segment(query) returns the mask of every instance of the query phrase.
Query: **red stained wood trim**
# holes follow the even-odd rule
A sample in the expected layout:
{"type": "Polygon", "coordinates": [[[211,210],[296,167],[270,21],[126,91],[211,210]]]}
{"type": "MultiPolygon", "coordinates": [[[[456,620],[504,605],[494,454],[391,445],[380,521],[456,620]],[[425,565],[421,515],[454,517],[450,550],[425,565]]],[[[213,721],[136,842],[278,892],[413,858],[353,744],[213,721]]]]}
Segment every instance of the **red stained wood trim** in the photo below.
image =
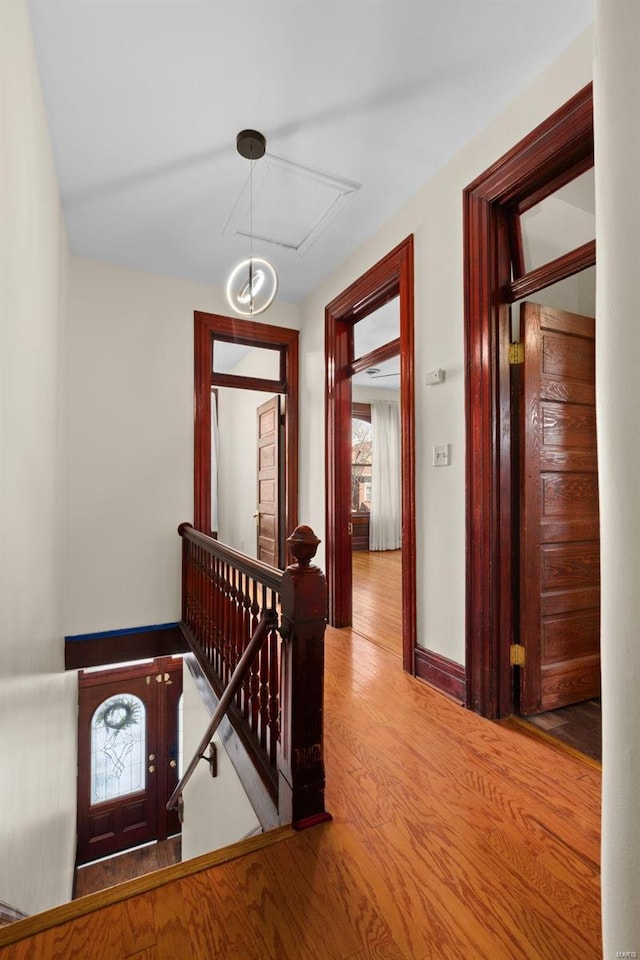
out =
{"type": "Polygon", "coordinates": [[[465,670],[463,666],[447,658],[418,646],[415,651],[416,677],[425,681],[462,704],[465,699],[465,670]]]}
{"type": "Polygon", "coordinates": [[[509,228],[512,268],[514,278],[521,278],[525,273],[526,268],[525,263],[522,228],[519,215],[512,211],[509,217],[509,228]]]}
{"type": "Polygon", "coordinates": [[[555,193],[567,184],[594,166],[594,154],[592,149],[579,159],[575,165],[561,171],[557,176],[544,182],[539,189],[530,194],[515,207],[517,213],[522,214],[555,193]]]}
{"type": "Polygon", "coordinates": [[[355,367],[353,353],[353,324],[396,296],[400,299],[400,343],[402,450],[402,493],[403,527],[402,554],[403,662],[404,670],[415,673],[414,654],[416,633],[415,560],[415,422],[414,406],[413,236],[410,235],[330,303],[325,310],[326,400],[326,450],[327,578],[329,590],[329,622],[336,627],[351,624],[352,603],[351,541],[349,535],[349,523],[351,519],[351,431],[352,397],[350,373],[355,367]]]}
{"type": "Polygon", "coordinates": [[[211,376],[211,385],[219,387],[228,387],[274,393],[286,394],[286,382],[256,378],[227,374],[213,373],[211,376]]]}
{"type": "Polygon", "coordinates": [[[464,227],[466,439],[466,640],[467,706],[492,719],[512,712],[513,703],[509,647],[514,634],[514,614],[512,606],[512,509],[510,381],[508,364],[509,310],[503,294],[511,284],[508,218],[513,206],[542,195],[550,184],[557,184],[568,173],[593,158],[593,114],[592,89],[589,84],[469,185],[464,192],[464,227]]]}
{"type": "MultiPolygon", "coordinates": [[[[256,386],[250,389],[271,389],[278,393],[283,392],[286,398],[285,413],[285,514],[283,521],[286,531],[294,530],[298,522],[298,421],[299,335],[297,330],[196,311],[194,315],[194,525],[200,531],[211,533],[210,491],[211,487],[211,444],[210,395],[213,381],[212,366],[212,337],[252,346],[281,348],[281,374],[284,390],[274,381],[256,381],[256,386]]],[[[218,385],[222,375],[214,375],[218,385]]],[[[233,386],[239,386],[234,377],[233,386]]],[[[253,378],[237,378],[248,381],[253,378]]]]}
{"type": "Polygon", "coordinates": [[[398,338],[382,346],[377,348],[360,358],[355,359],[349,366],[347,370],[347,375],[352,376],[357,373],[365,370],[375,365],[399,355],[401,351],[401,340],[398,338]]]}
{"type": "Polygon", "coordinates": [[[551,261],[513,281],[510,285],[506,298],[509,302],[514,302],[525,298],[555,283],[572,276],[581,271],[596,264],[596,241],[592,240],[573,250],[551,261]]]}
{"type": "Polygon", "coordinates": [[[188,649],[184,641],[179,626],[173,626],[165,629],[134,632],[118,636],[89,638],[82,640],[65,640],[65,670],[72,670],[117,663],[182,654],[188,649]]]}
{"type": "Polygon", "coordinates": [[[371,423],[371,404],[369,403],[354,402],[352,405],[352,417],[371,423]]]}

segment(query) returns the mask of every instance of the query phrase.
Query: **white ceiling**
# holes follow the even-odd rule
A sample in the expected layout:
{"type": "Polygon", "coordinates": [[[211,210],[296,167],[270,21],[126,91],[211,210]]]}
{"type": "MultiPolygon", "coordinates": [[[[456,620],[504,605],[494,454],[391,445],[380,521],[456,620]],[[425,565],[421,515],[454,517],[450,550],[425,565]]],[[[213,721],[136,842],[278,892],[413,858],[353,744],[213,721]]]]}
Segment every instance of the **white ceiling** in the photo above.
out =
{"type": "MultiPolygon", "coordinates": [[[[280,273],[280,298],[299,301],[369,236],[592,21],[592,0],[30,0],[29,7],[72,252],[78,255],[222,287],[232,265],[248,253],[248,239],[225,227],[247,179],[249,164],[235,151],[235,135],[246,126],[263,131],[271,154],[360,185],[306,253],[268,244],[255,245],[255,252],[269,256],[280,273]]],[[[256,218],[260,216],[258,193],[253,195],[256,218]]]]}

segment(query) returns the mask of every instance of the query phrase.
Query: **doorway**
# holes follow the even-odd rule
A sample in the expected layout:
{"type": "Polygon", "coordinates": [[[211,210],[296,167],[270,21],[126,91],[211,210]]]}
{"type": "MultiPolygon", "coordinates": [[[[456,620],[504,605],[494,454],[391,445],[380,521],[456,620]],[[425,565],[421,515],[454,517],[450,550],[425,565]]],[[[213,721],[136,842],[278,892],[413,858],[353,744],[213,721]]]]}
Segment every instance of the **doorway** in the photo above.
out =
{"type": "Polygon", "coordinates": [[[512,466],[517,434],[511,395],[511,305],[523,299],[534,300],[537,293],[555,283],[573,278],[595,264],[595,239],[571,244],[566,252],[538,264],[525,263],[523,216],[563,188],[568,188],[593,167],[592,91],[590,86],[580,92],[465,190],[465,354],[467,433],[467,706],[494,720],[519,709],[517,673],[522,670],[520,644],[519,496],[518,475],[512,466]]]}
{"type": "Polygon", "coordinates": [[[154,841],[162,841],[181,832],[180,822],[175,811],[166,811],[166,802],[177,784],[179,771],[179,705],[182,692],[182,658],[165,657],[149,662],[102,670],[81,671],[79,675],[78,752],[78,842],[76,864],[81,865],[154,841]]]}
{"type": "Polygon", "coordinates": [[[287,564],[285,541],[298,524],[298,330],[199,312],[194,312],[195,398],[194,476],[194,528],[218,538],[234,548],[280,568],[287,564]]]}
{"type": "Polygon", "coordinates": [[[385,381],[388,362],[395,365],[393,376],[399,375],[399,405],[397,414],[401,423],[399,449],[399,531],[395,549],[401,550],[399,588],[401,615],[400,630],[403,669],[415,674],[416,621],[415,616],[415,525],[413,347],[413,240],[410,236],[330,303],[325,312],[326,398],[326,503],[327,525],[327,575],[329,598],[329,621],[334,627],[351,626],[353,622],[354,544],[371,535],[363,533],[362,511],[354,508],[354,469],[353,402],[367,402],[354,396],[354,378],[363,374],[370,384],[378,376],[377,386],[385,381]],[[368,320],[394,302],[398,326],[394,333],[384,324],[377,342],[362,335],[368,320]]]}

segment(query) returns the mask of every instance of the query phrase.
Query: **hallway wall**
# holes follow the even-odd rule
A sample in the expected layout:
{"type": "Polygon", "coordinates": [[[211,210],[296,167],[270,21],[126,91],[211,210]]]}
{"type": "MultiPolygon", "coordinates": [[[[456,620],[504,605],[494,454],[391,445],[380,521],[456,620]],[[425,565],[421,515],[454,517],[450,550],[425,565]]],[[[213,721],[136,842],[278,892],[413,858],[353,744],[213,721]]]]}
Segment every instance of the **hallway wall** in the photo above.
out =
{"type": "Polygon", "coordinates": [[[75,674],[64,675],[61,588],[61,427],[59,413],[66,272],[68,251],[57,183],[25,2],[0,3],[0,114],[3,120],[0,135],[0,284],[1,300],[0,335],[0,665],[0,898],[29,914],[55,905],[70,898],[75,850],[76,763],[75,674]]]}

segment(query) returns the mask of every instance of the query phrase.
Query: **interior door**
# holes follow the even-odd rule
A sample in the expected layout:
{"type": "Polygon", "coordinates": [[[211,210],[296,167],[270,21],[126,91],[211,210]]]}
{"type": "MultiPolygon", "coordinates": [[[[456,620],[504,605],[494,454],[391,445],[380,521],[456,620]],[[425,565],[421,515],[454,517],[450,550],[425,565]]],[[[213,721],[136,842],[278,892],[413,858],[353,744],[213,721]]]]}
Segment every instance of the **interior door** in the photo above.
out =
{"type": "Polygon", "coordinates": [[[528,303],[521,306],[521,328],[524,332],[523,422],[521,426],[521,501],[520,642],[524,647],[525,663],[521,673],[520,712],[530,715],[600,695],[600,563],[595,393],[595,319],[528,303]]]}
{"type": "Polygon", "coordinates": [[[257,409],[257,559],[274,567],[279,567],[279,541],[280,537],[279,522],[279,474],[280,452],[279,436],[280,428],[280,396],[276,395],[261,405],[257,409]]]}
{"type": "Polygon", "coordinates": [[[180,831],[180,825],[175,813],[168,814],[164,806],[177,781],[178,719],[178,702],[182,687],[182,661],[163,658],[153,662],[131,667],[79,674],[78,780],[78,837],[77,864],[83,864],[180,831]]]}

